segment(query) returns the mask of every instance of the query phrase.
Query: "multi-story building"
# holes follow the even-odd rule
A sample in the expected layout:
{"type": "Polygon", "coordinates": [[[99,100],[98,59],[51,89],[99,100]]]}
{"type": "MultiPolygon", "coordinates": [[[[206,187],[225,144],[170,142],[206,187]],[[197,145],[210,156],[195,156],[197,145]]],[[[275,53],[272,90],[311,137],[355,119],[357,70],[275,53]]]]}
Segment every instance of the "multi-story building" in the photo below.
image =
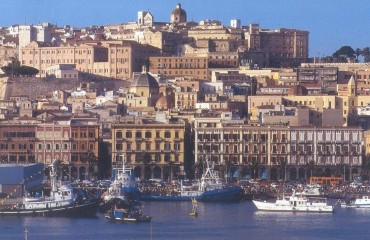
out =
{"type": "Polygon", "coordinates": [[[127,165],[133,168],[136,176],[142,179],[156,178],[159,179],[168,179],[177,175],[183,174],[184,156],[184,143],[185,123],[181,122],[159,122],[137,118],[130,119],[126,119],[111,125],[112,133],[112,166],[116,165],[120,161],[125,160],[127,165]]]}
{"type": "Polygon", "coordinates": [[[49,24],[45,23],[46,24],[33,26],[34,25],[23,25],[19,26],[19,45],[20,47],[24,47],[26,46],[33,41],[46,42],[51,42],[51,35],[50,28],[49,24]]]}
{"type": "Polygon", "coordinates": [[[277,30],[261,29],[258,24],[250,24],[245,31],[245,40],[247,41],[248,49],[255,50],[262,50],[268,54],[269,54],[270,66],[282,67],[286,64],[291,64],[298,65],[303,62],[307,61],[308,55],[308,38],[309,32],[300,30],[292,29],[288,29],[282,28],[277,30]]]}
{"type": "Polygon", "coordinates": [[[207,58],[203,57],[185,56],[180,57],[150,57],[149,59],[150,63],[149,67],[151,73],[161,75],[166,78],[184,77],[196,79],[205,80],[208,78],[208,63],[207,58]]]}
{"type": "Polygon", "coordinates": [[[336,92],[337,84],[338,72],[338,68],[334,67],[319,67],[315,66],[311,67],[310,66],[306,67],[298,67],[297,72],[297,79],[299,83],[303,83],[304,84],[306,83],[317,84],[321,85],[322,88],[324,93],[333,92],[331,93],[336,92]]]}
{"type": "Polygon", "coordinates": [[[288,179],[292,180],[305,179],[313,175],[330,176],[338,174],[338,170],[347,169],[345,175],[347,180],[352,179],[359,174],[362,162],[362,145],[363,137],[362,130],[357,127],[343,127],[339,128],[325,127],[292,127],[280,125],[254,125],[245,124],[243,120],[232,119],[231,113],[223,113],[221,117],[196,117],[194,123],[195,145],[195,161],[199,163],[205,160],[211,160],[219,170],[223,171],[227,176],[238,174],[255,178],[282,179],[288,179]]]}
{"type": "Polygon", "coordinates": [[[36,126],[36,122],[31,119],[29,121],[21,122],[3,122],[0,126],[0,155],[1,163],[27,164],[36,162],[35,155],[36,126]]]}
{"type": "Polygon", "coordinates": [[[99,126],[96,119],[87,119],[73,118],[67,121],[56,121],[52,123],[42,123],[38,120],[26,117],[18,121],[10,121],[0,125],[0,158],[2,164],[7,163],[26,164],[38,162],[46,164],[50,164],[55,160],[60,160],[63,166],[63,177],[69,179],[84,179],[96,172],[97,168],[98,154],[98,148],[99,126]]]}
{"type": "Polygon", "coordinates": [[[20,58],[21,64],[37,68],[40,72],[40,77],[45,77],[47,69],[52,66],[60,64],[75,64],[78,71],[85,72],[90,74],[123,79],[127,79],[132,78],[133,72],[137,72],[141,71],[142,65],[146,65],[149,56],[155,56],[159,54],[159,49],[146,45],[142,45],[133,41],[102,41],[104,42],[92,41],[94,42],[70,43],[66,43],[56,46],[49,44],[34,42],[20,49],[20,58]]]}
{"type": "Polygon", "coordinates": [[[5,66],[9,63],[11,63],[12,59],[17,57],[18,53],[18,48],[16,48],[5,46],[1,46],[0,44],[0,68],[1,66],[5,66]]]}
{"type": "Polygon", "coordinates": [[[70,122],[71,132],[71,163],[78,169],[77,176],[73,174],[73,170],[71,167],[71,176],[76,177],[83,178],[84,173],[85,175],[93,173],[97,170],[97,161],[99,157],[99,149],[98,145],[99,137],[99,130],[100,126],[97,118],[71,118],[70,122]]]}

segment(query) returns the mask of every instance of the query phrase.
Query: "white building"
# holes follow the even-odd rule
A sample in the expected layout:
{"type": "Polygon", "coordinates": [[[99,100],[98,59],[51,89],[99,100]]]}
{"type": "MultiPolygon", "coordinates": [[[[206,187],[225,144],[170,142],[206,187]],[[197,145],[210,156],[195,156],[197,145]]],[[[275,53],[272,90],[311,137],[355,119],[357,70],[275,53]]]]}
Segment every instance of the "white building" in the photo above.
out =
{"type": "Polygon", "coordinates": [[[240,19],[232,19],[230,22],[230,26],[233,28],[241,28],[241,23],[240,19]]]}

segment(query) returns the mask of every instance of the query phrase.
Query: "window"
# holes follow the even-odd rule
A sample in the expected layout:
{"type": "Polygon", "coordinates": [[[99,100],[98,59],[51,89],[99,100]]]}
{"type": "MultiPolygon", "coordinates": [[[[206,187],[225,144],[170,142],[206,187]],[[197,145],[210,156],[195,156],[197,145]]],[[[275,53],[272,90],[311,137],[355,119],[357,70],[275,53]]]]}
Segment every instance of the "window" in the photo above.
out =
{"type": "Polygon", "coordinates": [[[126,132],[126,138],[132,138],[132,132],[126,132]]]}
{"type": "Polygon", "coordinates": [[[165,132],[164,135],[165,138],[171,138],[171,133],[169,132],[165,132]]]}
{"type": "Polygon", "coordinates": [[[145,132],[145,138],[151,138],[151,132],[145,132]]]}
{"type": "Polygon", "coordinates": [[[164,150],[170,150],[171,146],[170,143],[166,142],[164,145],[164,150]]]}
{"type": "Polygon", "coordinates": [[[142,132],[139,131],[135,133],[135,138],[138,139],[142,138],[142,132]]]}
{"type": "Polygon", "coordinates": [[[116,138],[122,138],[122,132],[116,132],[116,138]]]}

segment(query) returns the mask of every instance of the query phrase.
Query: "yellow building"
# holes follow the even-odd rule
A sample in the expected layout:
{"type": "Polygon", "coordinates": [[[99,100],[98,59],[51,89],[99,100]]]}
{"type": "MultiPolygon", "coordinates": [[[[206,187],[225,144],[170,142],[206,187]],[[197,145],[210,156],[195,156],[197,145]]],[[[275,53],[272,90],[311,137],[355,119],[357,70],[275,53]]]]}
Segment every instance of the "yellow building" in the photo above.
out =
{"type": "MultiPolygon", "coordinates": [[[[314,125],[320,125],[322,122],[322,115],[329,110],[340,110],[342,113],[342,125],[345,126],[354,125],[357,120],[357,107],[366,106],[370,101],[370,95],[358,95],[356,89],[356,84],[353,77],[351,78],[342,94],[338,96],[334,95],[303,95],[281,96],[265,96],[261,95],[255,96],[248,96],[248,113],[250,114],[251,120],[256,120],[258,117],[258,107],[266,105],[283,105],[286,107],[292,107],[305,106],[310,109],[310,123],[314,125]]],[[[337,122],[340,119],[336,119],[337,122]]]]}
{"type": "Polygon", "coordinates": [[[158,122],[153,120],[147,120],[139,118],[134,118],[129,121],[124,120],[120,122],[112,124],[112,165],[115,165],[124,158],[128,166],[133,168],[136,176],[142,179],[150,179],[154,178],[167,180],[172,177],[178,176],[183,174],[184,158],[184,145],[185,123],[181,122],[171,123],[158,122]]]}

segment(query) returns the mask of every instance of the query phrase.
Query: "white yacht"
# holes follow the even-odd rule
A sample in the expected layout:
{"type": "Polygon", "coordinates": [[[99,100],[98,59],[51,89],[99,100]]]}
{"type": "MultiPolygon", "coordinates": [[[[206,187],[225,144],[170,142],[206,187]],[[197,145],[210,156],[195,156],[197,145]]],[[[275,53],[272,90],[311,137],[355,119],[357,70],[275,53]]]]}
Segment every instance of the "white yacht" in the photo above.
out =
{"type": "Polygon", "coordinates": [[[334,211],[334,207],[328,204],[326,198],[309,198],[301,194],[297,194],[294,190],[293,193],[290,197],[286,197],[278,198],[276,202],[272,202],[253,200],[253,204],[254,203],[258,210],[265,211],[288,212],[322,212],[331,213],[334,211]]]}
{"type": "Polygon", "coordinates": [[[341,202],[341,207],[348,208],[370,208],[370,200],[369,196],[362,196],[361,198],[357,198],[350,200],[346,200],[348,201],[341,202]]]}

